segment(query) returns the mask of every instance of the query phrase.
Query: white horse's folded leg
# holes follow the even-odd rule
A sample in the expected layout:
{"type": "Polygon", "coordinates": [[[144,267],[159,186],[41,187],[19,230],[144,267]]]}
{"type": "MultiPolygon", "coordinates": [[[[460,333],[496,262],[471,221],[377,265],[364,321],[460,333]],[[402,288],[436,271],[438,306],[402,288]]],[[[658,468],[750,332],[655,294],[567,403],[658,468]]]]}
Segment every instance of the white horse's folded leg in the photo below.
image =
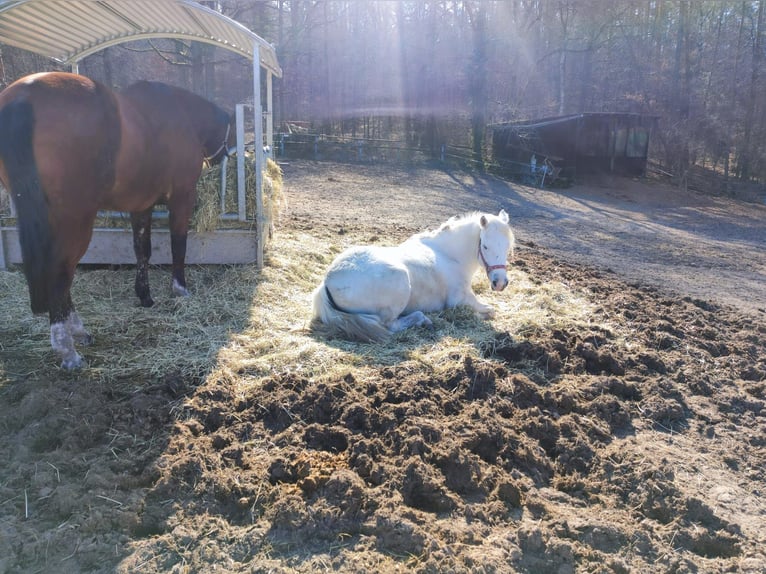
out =
{"type": "Polygon", "coordinates": [[[476,312],[481,318],[486,319],[491,319],[495,317],[495,310],[490,306],[479,303],[477,307],[476,305],[474,308],[476,312]]]}
{"type": "Polygon", "coordinates": [[[495,315],[494,309],[490,306],[485,304],[478,300],[472,291],[468,291],[465,295],[462,304],[469,306],[482,318],[487,319],[493,318],[495,315]]]}
{"type": "Polygon", "coordinates": [[[78,314],[74,311],[72,311],[66,323],[73,340],[78,344],[86,346],[92,344],[93,338],[89,332],[85,328],[78,314]]]}
{"type": "Polygon", "coordinates": [[[68,327],[68,321],[51,324],[51,346],[62,358],[61,367],[66,370],[71,370],[82,367],[83,362],[82,358],[76,351],[74,347],[74,341],[68,327]]]}
{"type": "Polygon", "coordinates": [[[428,328],[433,328],[433,322],[420,311],[416,311],[410,314],[401,316],[391,323],[388,327],[393,332],[398,332],[414,326],[424,326],[428,328]]]}

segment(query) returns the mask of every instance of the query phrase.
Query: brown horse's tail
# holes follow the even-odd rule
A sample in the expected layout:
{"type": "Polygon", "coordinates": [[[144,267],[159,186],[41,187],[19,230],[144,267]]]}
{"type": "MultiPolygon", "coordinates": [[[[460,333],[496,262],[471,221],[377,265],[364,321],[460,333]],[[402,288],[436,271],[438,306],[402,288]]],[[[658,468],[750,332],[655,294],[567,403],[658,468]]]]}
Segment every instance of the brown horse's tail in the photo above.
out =
{"type": "Polygon", "coordinates": [[[43,313],[48,311],[48,275],[50,266],[52,243],[47,200],[42,189],[33,150],[34,113],[31,102],[16,99],[10,102],[0,110],[0,153],[7,175],[7,183],[17,211],[17,221],[24,271],[28,285],[32,313],[43,313]]]}

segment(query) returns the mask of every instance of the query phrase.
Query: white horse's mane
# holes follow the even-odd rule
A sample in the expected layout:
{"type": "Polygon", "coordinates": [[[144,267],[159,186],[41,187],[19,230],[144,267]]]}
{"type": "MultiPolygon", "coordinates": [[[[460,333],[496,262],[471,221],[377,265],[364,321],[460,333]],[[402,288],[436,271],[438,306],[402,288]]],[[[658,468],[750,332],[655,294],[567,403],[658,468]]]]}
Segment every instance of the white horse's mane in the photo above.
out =
{"type": "Polygon", "coordinates": [[[465,225],[473,223],[484,214],[478,211],[474,211],[463,214],[454,216],[444,222],[438,227],[436,229],[425,231],[418,235],[422,237],[435,237],[444,233],[449,233],[455,230],[456,227],[461,227],[465,225]]]}
{"type": "MultiPolygon", "coordinates": [[[[428,231],[415,235],[414,238],[429,240],[438,243],[443,244],[452,242],[461,233],[468,234],[479,233],[481,226],[481,218],[486,217],[488,222],[500,224],[510,237],[510,253],[512,258],[515,248],[515,238],[509,225],[497,216],[487,213],[477,211],[473,211],[460,215],[453,216],[434,230],[428,231]]],[[[499,230],[502,228],[496,227],[494,228],[499,230]]]]}

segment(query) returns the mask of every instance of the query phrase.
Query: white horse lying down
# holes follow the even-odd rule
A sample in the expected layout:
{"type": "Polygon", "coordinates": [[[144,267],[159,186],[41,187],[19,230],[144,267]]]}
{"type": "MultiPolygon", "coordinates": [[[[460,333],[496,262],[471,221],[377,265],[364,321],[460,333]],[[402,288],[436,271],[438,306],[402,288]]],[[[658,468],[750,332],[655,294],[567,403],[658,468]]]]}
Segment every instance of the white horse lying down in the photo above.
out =
{"type": "Polygon", "coordinates": [[[501,210],[498,216],[476,213],[450,219],[435,230],[414,235],[401,244],[393,247],[371,246],[349,248],[338,256],[329,267],[325,279],[313,293],[313,309],[312,328],[363,341],[381,341],[393,333],[414,326],[432,326],[432,322],[423,314],[461,305],[472,307],[482,318],[491,318],[495,312],[477,299],[471,288],[471,280],[477,270],[482,266],[494,291],[502,291],[507,285],[506,262],[515,242],[506,211],[501,210]]]}

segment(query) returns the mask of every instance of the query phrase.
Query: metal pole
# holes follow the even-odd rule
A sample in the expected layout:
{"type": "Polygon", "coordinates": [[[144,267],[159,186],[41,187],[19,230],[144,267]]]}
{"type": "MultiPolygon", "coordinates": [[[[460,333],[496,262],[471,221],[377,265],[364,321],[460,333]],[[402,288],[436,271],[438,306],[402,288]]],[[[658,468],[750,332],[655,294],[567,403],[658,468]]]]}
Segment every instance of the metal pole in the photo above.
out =
{"type": "Polygon", "coordinates": [[[273,148],[273,115],[273,75],[271,71],[267,69],[266,82],[266,103],[267,107],[266,120],[266,144],[271,148],[273,148]]]}
{"type": "Polygon", "coordinates": [[[244,117],[244,104],[237,104],[235,108],[235,116],[237,143],[236,142],[237,166],[237,181],[238,203],[238,216],[240,221],[246,221],[246,189],[245,166],[246,157],[245,154],[244,117]]]}
{"type": "Polygon", "coordinates": [[[226,154],[221,161],[220,192],[220,215],[224,215],[226,212],[226,204],[227,182],[227,178],[228,162],[229,158],[226,154]]]}
{"type": "Polygon", "coordinates": [[[260,60],[260,52],[259,45],[254,42],[253,70],[254,92],[254,154],[256,189],[256,232],[257,236],[256,249],[256,268],[260,270],[263,266],[264,251],[265,225],[263,210],[262,181],[263,159],[263,117],[261,99],[260,60]]]}
{"type": "Polygon", "coordinates": [[[7,269],[7,266],[5,254],[4,231],[1,227],[0,229],[0,269],[4,270],[7,269]]]}

